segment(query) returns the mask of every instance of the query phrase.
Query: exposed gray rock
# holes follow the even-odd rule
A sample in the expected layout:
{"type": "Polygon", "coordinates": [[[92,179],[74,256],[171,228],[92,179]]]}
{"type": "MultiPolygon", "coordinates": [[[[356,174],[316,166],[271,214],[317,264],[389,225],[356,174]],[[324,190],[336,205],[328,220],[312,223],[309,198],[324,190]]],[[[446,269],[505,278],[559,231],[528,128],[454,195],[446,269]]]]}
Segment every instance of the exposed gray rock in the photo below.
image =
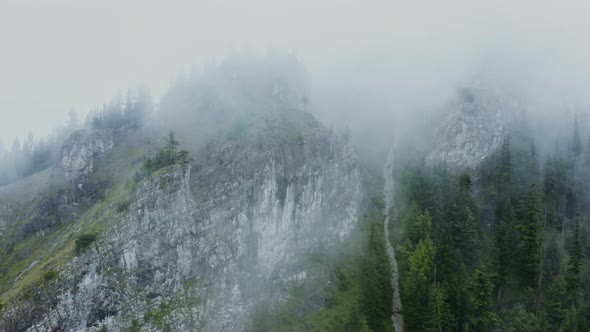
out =
{"type": "MultiPolygon", "coordinates": [[[[129,198],[131,202],[126,213],[112,215],[111,226],[90,249],[67,264],[60,275],[60,285],[56,290],[56,305],[42,307],[44,312],[23,323],[31,331],[95,331],[105,326],[111,331],[129,330],[133,323],[142,325],[142,331],[162,330],[165,326],[174,331],[243,331],[251,326],[252,314],[259,305],[266,303],[276,306],[288,300],[290,287],[312,280],[322,280],[316,284],[326,285],[326,271],[316,268],[305,259],[315,250],[338,247],[351,233],[359,217],[361,197],[359,173],[354,153],[328,130],[308,115],[302,113],[290,120],[272,116],[262,124],[262,129],[244,133],[235,141],[225,141],[210,153],[197,156],[193,167],[173,166],[160,170],[140,183],[129,198]],[[162,314],[159,320],[153,319],[154,312],[162,314]]],[[[18,316],[21,309],[30,312],[25,303],[22,307],[14,306],[7,315],[18,316]]]]}
{"type": "Polygon", "coordinates": [[[458,170],[475,167],[498,148],[502,143],[507,133],[511,121],[516,118],[521,111],[521,106],[517,101],[502,94],[483,87],[475,87],[462,90],[450,105],[435,133],[435,145],[433,150],[427,157],[428,163],[436,163],[443,162],[458,170]]]}
{"type": "Polygon", "coordinates": [[[101,156],[107,151],[113,147],[113,136],[111,131],[105,130],[100,131],[96,130],[81,129],[71,134],[72,135],[63,143],[58,160],[58,165],[63,171],[67,181],[81,187],[85,181],[92,173],[94,169],[95,160],[101,156]]]}

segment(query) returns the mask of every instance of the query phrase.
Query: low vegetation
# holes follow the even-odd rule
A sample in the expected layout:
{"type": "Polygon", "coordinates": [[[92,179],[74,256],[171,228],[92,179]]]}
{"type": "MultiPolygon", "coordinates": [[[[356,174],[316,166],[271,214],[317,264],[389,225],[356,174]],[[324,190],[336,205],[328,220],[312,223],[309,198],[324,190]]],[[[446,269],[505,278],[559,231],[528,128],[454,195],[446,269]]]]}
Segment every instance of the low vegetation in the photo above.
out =
{"type": "Polygon", "coordinates": [[[90,246],[90,245],[96,241],[98,237],[97,234],[93,233],[90,233],[86,234],[82,234],[77,237],[75,243],[75,250],[77,254],[80,254],[87,250],[90,246]]]}

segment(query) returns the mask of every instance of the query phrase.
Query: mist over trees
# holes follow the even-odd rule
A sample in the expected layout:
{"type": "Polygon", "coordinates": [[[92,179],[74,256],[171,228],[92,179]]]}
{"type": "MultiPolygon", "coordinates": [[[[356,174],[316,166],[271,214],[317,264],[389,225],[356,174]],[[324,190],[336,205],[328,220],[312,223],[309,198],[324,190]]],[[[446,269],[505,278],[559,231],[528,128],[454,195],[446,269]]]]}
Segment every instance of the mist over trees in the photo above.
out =
{"type": "Polygon", "coordinates": [[[587,259],[590,245],[586,240],[590,232],[590,197],[587,188],[589,170],[582,153],[588,148],[582,142],[578,121],[571,121],[571,130],[554,143],[563,148],[544,152],[545,159],[539,159],[532,130],[506,135],[501,148],[470,173],[454,174],[419,161],[409,161],[396,172],[401,185],[398,199],[399,217],[405,228],[405,236],[400,248],[403,254],[400,264],[404,267],[401,278],[405,320],[409,330],[440,331],[494,330],[509,331],[584,331],[588,329],[590,314],[590,266],[587,259]],[[433,218],[433,223],[423,221],[431,212],[440,218],[433,218]],[[430,312],[430,320],[421,319],[424,312],[430,312]]]}
{"type": "Polygon", "coordinates": [[[14,140],[9,150],[2,146],[0,147],[0,186],[5,185],[52,167],[57,162],[62,144],[69,135],[80,128],[99,129],[141,128],[146,120],[152,116],[154,111],[154,104],[150,90],[146,85],[140,84],[135,90],[129,89],[124,96],[120,93],[114,96],[110,102],[88,112],[84,121],[81,120],[79,114],[74,110],[69,111],[63,127],[55,128],[48,137],[36,138],[31,131],[22,142],[17,136],[14,140]]]}

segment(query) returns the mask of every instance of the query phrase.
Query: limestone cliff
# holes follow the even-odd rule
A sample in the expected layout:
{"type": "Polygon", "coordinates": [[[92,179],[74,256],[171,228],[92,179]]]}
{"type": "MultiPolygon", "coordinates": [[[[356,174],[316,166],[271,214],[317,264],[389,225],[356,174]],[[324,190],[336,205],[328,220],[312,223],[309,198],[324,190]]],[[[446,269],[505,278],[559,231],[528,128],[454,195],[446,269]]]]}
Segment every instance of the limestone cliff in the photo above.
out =
{"type": "MultiPolygon", "coordinates": [[[[254,310],[262,304],[277,305],[289,300],[289,288],[314,280],[313,285],[321,285],[326,273],[307,261],[308,254],[318,249],[335,248],[349,236],[358,219],[361,199],[359,172],[353,151],[307,113],[292,111],[263,117],[230,138],[219,138],[197,153],[190,165],[163,168],[142,180],[118,198],[128,203],[118,205],[108,201],[100,202],[67,228],[75,233],[98,224],[102,230],[98,238],[84,253],[74,256],[57,269],[59,278],[45,280],[40,284],[52,286],[35,288],[32,296],[18,297],[3,311],[1,323],[4,330],[55,331],[96,331],[105,327],[110,331],[122,331],[141,325],[142,330],[242,331],[250,327],[254,310]]],[[[92,176],[93,156],[103,153],[108,161],[111,142],[108,137],[95,140],[97,134],[77,132],[70,138],[62,150],[61,165],[68,179],[77,185],[81,180],[92,176]]],[[[55,248],[73,249],[66,235],[57,239],[55,248]]]]}

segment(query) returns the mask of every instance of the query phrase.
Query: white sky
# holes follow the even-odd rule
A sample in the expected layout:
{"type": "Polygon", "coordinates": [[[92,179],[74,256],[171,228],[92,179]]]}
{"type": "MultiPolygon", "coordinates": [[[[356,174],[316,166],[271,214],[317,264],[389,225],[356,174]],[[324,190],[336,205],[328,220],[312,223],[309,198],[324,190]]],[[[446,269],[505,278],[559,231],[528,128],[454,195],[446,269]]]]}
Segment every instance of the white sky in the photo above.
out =
{"type": "Polygon", "coordinates": [[[223,56],[230,47],[247,47],[258,51],[277,46],[295,50],[308,66],[312,80],[334,77],[354,78],[371,86],[386,84],[406,91],[404,95],[419,98],[419,88],[425,85],[434,90],[442,82],[459,80],[492,57],[494,66],[503,67],[504,61],[512,63],[506,70],[512,72],[516,67],[525,72],[524,76],[547,69],[551,74],[542,78],[553,85],[571,84],[579,95],[584,95],[589,72],[590,26],[588,1],[391,1],[303,0],[195,1],[53,0],[0,0],[0,139],[8,146],[15,136],[24,137],[30,128],[39,137],[64,120],[68,110],[73,107],[81,113],[108,100],[119,89],[124,91],[140,82],[148,83],[156,96],[163,91],[180,69],[223,56]]]}

